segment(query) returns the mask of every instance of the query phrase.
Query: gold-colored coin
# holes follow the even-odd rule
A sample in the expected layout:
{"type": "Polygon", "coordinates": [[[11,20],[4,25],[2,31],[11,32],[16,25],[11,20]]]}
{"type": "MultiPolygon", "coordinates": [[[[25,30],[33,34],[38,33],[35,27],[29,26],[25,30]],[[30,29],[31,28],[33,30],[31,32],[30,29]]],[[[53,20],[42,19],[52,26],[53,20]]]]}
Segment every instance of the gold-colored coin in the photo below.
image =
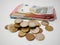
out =
{"type": "Polygon", "coordinates": [[[21,31],[18,33],[19,38],[20,37],[23,37],[27,34],[21,31]]]}
{"type": "Polygon", "coordinates": [[[15,24],[12,24],[8,25],[8,30],[11,32],[17,32],[19,30],[13,25],[15,24]]]}
{"type": "Polygon", "coordinates": [[[15,23],[14,26],[18,28],[20,27],[20,24],[15,23]]]}
{"type": "Polygon", "coordinates": [[[21,31],[25,33],[30,31],[29,27],[25,27],[27,28],[21,28],[21,31]]]}
{"type": "Polygon", "coordinates": [[[49,25],[49,22],[46,20],[42,20],[41,24],[45,26],[49,25]]]}
{"type": "Polygon", "coordinates": [[[53,31],[53,27],[48,25],[49,26],[47,26],[44,28],[48,31],[53,31]]]}

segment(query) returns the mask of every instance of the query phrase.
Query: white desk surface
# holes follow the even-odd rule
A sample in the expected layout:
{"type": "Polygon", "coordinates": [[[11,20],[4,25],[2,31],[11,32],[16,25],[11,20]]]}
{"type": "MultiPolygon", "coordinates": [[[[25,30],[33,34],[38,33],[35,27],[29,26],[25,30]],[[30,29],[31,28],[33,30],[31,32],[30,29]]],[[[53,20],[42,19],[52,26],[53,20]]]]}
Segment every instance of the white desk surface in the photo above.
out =
{"type": "Polygon", "coordinates": [[[59,25],[60,21],[60,0],[0,0],[0,45],[60,45],[60,23],[59,25]],[[54,28],[54,31],[50,32],[49,32],[45,30],[44,31],[43,33],[45,34],[45,40],[41,41],[33,40],[35,41],[27,41],[24,36],[24,38],[20,38],[17,36],[18,32],[16,33],[12,33],[4,29],[4,26],[7,24],[13,23],[14,20],[10,19],[9,15],[14,8],[18,5],[22,3],[35,4],[39,4],[41,6],[54,6],[56,10],[56,14],[57,18],[55,21],[51,22],[50,21],[50,26],[51,24],[54,28]]]}

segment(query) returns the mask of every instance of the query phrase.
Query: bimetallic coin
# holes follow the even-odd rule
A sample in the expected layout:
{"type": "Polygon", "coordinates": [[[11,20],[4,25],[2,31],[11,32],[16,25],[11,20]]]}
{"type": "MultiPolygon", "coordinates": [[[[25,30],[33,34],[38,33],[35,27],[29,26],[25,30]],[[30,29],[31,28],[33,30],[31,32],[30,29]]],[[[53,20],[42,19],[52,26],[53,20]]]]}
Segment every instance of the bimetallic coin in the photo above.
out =
{"type": "Polygon", "coordinates": [[[27,27],[28,26],[28,22],[27,21],[23,21],[20,25],[22,27],[27,27]]]}
{"type": "Polygon", "coordinates": [[[32,33],[36,34],[39,33],[40,29],[41,28],[37,27],[33,29],[30,29],[31,33],[32,33]]]}
{"type": "Polygon", "coordinates": [[[33,21],[29,21],[29,27],[36,27],[36,25],[35,21],[31,20],[33,21]]]}

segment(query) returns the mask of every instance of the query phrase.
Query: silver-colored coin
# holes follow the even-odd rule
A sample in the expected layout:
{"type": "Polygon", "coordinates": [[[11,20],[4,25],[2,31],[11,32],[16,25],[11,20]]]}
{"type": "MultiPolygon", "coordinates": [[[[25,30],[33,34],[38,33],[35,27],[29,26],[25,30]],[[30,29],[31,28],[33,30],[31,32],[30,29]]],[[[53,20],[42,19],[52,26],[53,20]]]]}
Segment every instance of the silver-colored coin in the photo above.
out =
{"type": "Polygon", "coordinates": [[[36,35],[36,40],[37,40],[41,41],[45,39],[45,38],[44,34],[40,33],[39,33],[37,34],[36,35]]]}

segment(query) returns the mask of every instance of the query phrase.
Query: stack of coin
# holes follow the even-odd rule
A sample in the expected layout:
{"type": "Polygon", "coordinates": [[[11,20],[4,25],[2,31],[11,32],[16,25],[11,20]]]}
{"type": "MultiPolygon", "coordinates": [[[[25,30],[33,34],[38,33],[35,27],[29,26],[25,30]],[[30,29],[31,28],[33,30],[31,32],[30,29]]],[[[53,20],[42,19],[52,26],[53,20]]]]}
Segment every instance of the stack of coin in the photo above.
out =
{"type": "Polygon", "coordinates": [[[48,24],[50,23],[46,20],[44,20],[40,23],[43,25],[44,25],[46,30],[49,31],[53,31],[53,27],[48,24]]]}
{"type": "Polygon", "coordinates": [[[20,27],[20,23],[24,21],[21,19],[17,19],[14,21],[15,25],[14,23],[15,27],[19,28],[17,27],[20,27]]]}
{"type": "Polygon", "coordinates": [[[19,30],[13,25],[15,24],[9,24],[11,25],[7,25],[9,26],[7,27],[10,32],[17,32],[19,30]]]}
{"type": "Polygon", "coordinates": [[[27,34],[21,31],[18,33],[19,38],[20,37],[23,37],[27,34]]]}

